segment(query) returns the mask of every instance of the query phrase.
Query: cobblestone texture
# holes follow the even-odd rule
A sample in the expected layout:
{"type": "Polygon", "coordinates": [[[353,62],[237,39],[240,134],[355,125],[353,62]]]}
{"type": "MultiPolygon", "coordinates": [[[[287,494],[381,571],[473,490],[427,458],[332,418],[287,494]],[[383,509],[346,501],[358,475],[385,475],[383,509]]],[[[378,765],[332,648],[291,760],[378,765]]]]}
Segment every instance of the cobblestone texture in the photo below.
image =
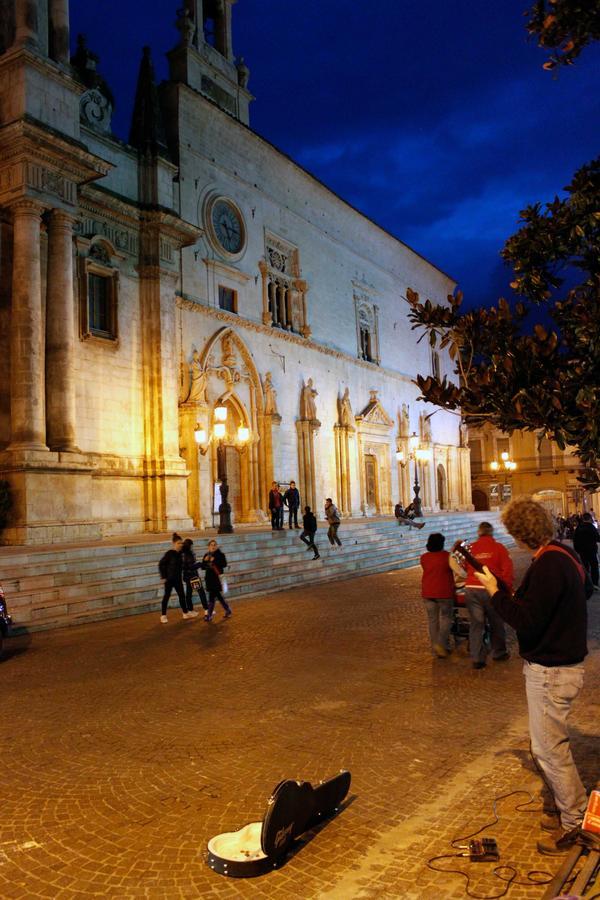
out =
{"type": "MultiPolygon", "coordinates": [[[[431,660],[427,643],[425,617],[419,598],[419,569],[377,575],[239,602],[232,619],[207,626],[199,620],[184,622],[172,608],[168,627],[159,624],[158,613],[14,639],[0,668],[2,691],[0,831],[0,897],[5,898],[151,898],[238,897],[438,900],[465,897],[463,879],[427,870],[426,858],[451,852],[449,841],[491,820],[493,798],[521,788],[539,797],[541,785],[529,759],[525,699],[519,658],[476,672],[459,652],[447,660],[431,660]],[[284,867],[260,879],[237,881],[213,874],[203,863],[207,838],[261,817],[270,790],[284,776],[318,780],[345,766],[353,773],[350,802],[339,817],[305,841],[284,867]]],[[[573,714],[573,748],[588,789],[598,784],[599,737],[600,597],[594,594],[586,688],[573,714]]],[[[499,824],[487,831],[499,839],[503,863],[513,862],[521,874],[531,869],[557,870],[559,861],[537,855],[538,815],[514,809],[525,796],[507,798],[498,805],[499,824]]],[[[490,878],[491,865],[452,860],[473,875],[472,888],[486,895],[499,893],[499,883],[490,878]]],[[[544,888],[513,885],[510,899],[541,897],[544,888]]]]}

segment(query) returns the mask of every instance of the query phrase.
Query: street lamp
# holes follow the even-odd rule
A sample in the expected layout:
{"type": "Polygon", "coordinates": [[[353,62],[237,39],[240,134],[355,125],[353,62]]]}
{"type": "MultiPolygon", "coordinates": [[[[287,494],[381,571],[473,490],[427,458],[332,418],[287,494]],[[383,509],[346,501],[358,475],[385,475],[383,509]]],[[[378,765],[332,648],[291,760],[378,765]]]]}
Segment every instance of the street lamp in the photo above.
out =
{"type": "MultiPolygon", "coordinates": [[[[508,485],[508,478],[517,468],[517,463],[511,459],[509,453],[505,451],[503,451],[500,456],[500,461],[495,460],[490,463],[490,470],[494,472],[504,471],[504,486],[508,485]]],[[[503,501],[505,491],[503,489],[503,501]]]]}
{"type": "Polygon", "coordinates": [[[414,495],[413,503],[416,517],[422,517],[422,509],[420,497],[420,487],[418,475],[418,464],[432,459],[432,452],[430,448],[419,447],[419,438],[415,431],[408,439],[409,449],[408,457],[406,460],[404,451],[399,449],[396,453],[396,459],[404,469],[409,461],[414,460],[415,464],[414,495]]]}
{"type": "MultiPolygon", "coordinates": [[[[212,434],[208,435],[206,429],[197,423],[194,433],[194,437],[202,455],[206,454],[211,443],[216,443],[217,451],[217,478],[220,483],[219,487],[221,499],[219,507],[219,523],[218,534],[232,533],[234,529],[231,520],[231,506],[228,501],[229,486],[227,477],[226,440],[226,425],[228,410],[226,406],[219,405],[214,408],[214,419],[212,434]]],[[[229,442],[242,448],[246,445],[250,437],[250,430],[245,426],[241,425],[238,427],[236,440],[229,442]]]]}

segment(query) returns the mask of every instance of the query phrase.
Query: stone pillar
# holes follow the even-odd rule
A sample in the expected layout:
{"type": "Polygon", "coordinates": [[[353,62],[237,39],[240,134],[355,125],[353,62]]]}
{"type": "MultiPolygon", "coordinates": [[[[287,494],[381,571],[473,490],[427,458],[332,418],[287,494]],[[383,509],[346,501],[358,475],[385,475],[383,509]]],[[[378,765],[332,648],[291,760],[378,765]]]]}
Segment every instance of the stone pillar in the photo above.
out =
{"type": "Polygon", "coordinates": [[[42,317],[40,252],[40,231],[42,207],[34,201],[24,199],[13,205],[13,260],[11,334],[11,444],[9,449],[48,450],[45,441],[43,322],[42,317]]]}
{"type": "Polygon", "coordinates": [[[38,0],[15,0],[15,45],[31,44],[37,45],[39,40],[38,31],[38,0]]]}
{"type": "Polygon", "coordinates": [[[296,425],[298,441],[298,481],[301,495],[304,499],[302,503],[310,505],[314,512],[316,508],[316,484],[314,442],[314,433],[320,426],[320,422],[316,420],[297,420],[296,425]]]}
{"type": "Polygon", "coordinates": [[[70,56],[69,47],[69,0],[50,0],[49,7],[49,19],[50,57],[61,65],[68,65],[70,56]]]}
{"type": "Polygon", "coordinates": [[[74,362],[75,332],[72,243],[74,217],[61,210],[53,210],[50,217],[48,236],[48,274],[46,320],[46,421],[48,445],[52,450],[77,452],[76,437],[75,379],[74,362]]]}
{"type": "Polygon", "coordinates": [[[268,280],[268,268],[266,263],[264,260],[260,260],[258,265],[261,274],[262,284],[262,304],[263,308],[262,317],[263,324],[268,325],[272,324],[272,317],[269,308],[269,300],[268,291],[269,287],[268,280]]]}

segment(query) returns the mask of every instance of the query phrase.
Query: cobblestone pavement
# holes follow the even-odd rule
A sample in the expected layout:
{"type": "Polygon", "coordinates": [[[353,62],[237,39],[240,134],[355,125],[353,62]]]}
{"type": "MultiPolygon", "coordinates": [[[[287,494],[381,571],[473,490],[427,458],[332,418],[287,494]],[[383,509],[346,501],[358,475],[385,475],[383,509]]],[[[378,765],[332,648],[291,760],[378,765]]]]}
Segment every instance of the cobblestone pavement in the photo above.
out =
{"type": "MultiPolygon", "coordinates": [[[[168,626],[159,624],[159,613],[15,639],[1,665],[0,898],[193,898],[198,897],[341,898],[413,898],[419,900],[465,897],[465,883],[459,876],[432,872],[424,865],[429,857],[452,852],[448,842],[493,819],[493,799],[515,790],[532,791],[538,808],[541,783],[529,760],[525,699],[519,658],[476,672],[459,652],[447,660],[432,660],[427,646],[425,616],[419,597],[419,571],[413,568],[239,602],[231,620],[207,625],[200,620],[184,622],[172,608],[168,626]],[[346,766],[353,774],[350,802],[338,817],[308,839],[281,869],[259,879],[238,881],[213,874],[203,861],[207,838],[261,817],[271,788],[284,776],[318,781],[346,766]]],[[[586,688],[573,714],[573,748],[588,789],[599,779],[600,595],[594,595],[586,688]]],[[[499,824],[487,831],[499,840],[503,863],[513,863],[522,877],[530,869],[557,870],[558,860],[537,855],[538,815],[515,809],[525,794],[498,803],[499,824]]],[[[492,865],[449,860],[438,863],[472,873],[472,889],[488,897],[502,887],[491,875],[492,865]]],[[[540,898],[544,888],[512,885],[509,898],[540,898]]]]}

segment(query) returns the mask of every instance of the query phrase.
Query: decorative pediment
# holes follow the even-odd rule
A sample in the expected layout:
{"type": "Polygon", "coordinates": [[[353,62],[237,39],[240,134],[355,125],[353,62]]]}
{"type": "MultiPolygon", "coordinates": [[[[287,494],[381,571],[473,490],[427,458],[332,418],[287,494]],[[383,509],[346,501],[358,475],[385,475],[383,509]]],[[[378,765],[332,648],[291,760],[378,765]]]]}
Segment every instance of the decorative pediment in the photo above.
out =
{"type": "Polygon", "coordinates": [[[390,430],[394,425],[394,421],[387,413],[381,404],[377,396],[378,391],[370,391],[370,401],[362,412],[356,416],[356,421],[359,426],[379,426],[390,430]]]}

